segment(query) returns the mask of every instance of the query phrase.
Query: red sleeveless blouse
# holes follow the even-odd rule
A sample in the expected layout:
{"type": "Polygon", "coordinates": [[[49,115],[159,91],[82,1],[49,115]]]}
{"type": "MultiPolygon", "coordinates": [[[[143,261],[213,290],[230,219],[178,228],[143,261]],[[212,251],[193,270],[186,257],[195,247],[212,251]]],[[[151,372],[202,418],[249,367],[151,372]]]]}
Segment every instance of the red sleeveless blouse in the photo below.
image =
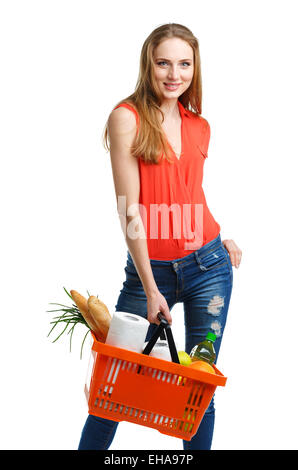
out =
{"type": "MultiPolygon", "coordinates": [[[[146,233],[149,258],[156,260],[172,260],[186,256],[217,237],[220,232],[220,226],[213,217],[207,205],[202,185],[204,164],[207,157],[210,137],[210,127],[207,120],[185,109],[178,99],[178,105],[181,118],[181,155],[179,160],[170,145],[173,164],[161,157],[158,164],[146,163],[140,158],[138,158],[140,181],[139,209],[146,233]]],[[[129,109],[135,114],[137,126],[139,130],[139,115],[133,107],[126,103],[122,103],[116,107],[123,106],[129,109]]]]}

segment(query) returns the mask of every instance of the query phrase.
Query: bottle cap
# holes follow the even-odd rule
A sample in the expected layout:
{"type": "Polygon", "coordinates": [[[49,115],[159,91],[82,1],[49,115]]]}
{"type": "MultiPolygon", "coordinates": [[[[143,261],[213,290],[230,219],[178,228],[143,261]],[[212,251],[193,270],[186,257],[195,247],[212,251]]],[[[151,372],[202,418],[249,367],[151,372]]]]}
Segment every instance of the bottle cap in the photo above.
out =
{"type": "Polygon", "coordinates": [[[210,332],[208,332],[206,336],[206,340],[207,339],[213,342],[216,340],[216,335],[214,333],[210,332]]]}

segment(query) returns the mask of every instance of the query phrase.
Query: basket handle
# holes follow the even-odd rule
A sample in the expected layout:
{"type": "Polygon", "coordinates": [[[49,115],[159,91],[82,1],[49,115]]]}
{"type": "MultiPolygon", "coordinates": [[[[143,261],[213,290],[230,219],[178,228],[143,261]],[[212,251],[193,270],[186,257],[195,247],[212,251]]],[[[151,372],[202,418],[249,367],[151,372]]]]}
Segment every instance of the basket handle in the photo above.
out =
{"type": "Polygon", "coordinates": [[[160,323],[157,328],[150,340],[144,349],[143,354],[149,355],[153,348],[155,344],[163,332],[165,331],[170,351],[171,357],[173,362],[180,364],[172,332],[171,328],[168,322],[164,316],[160,311],[157,316],[160,321],[160,323]]]}

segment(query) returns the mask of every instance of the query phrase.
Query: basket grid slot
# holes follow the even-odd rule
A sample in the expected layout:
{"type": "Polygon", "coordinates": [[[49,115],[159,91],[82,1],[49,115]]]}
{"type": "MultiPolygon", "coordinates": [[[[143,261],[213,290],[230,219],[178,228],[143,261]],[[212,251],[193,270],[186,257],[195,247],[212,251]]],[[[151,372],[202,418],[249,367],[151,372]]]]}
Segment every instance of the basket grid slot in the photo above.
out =
{"type": "Polygon", "coordinates": [[[109,370],[109,374],[107,379],[106,382],[109,383],[111,379],[115,366],[117,360],[115,357],[112,362],[112,364],[109,370]]]}
{"type": "MultiPolygon", "coordinates": [[[[122,361],[120,358],[117,363],[116,361],[114,374],[112,380],[112,384],[114,384],[116,380],[122,361]]],[[[109,383],[109,380],[108,381],[109,383]]]]}
{"type": "MultiPolygon", "coordinates": [[[[203,385],[201,387],[201,392],[198,398],[196,405],[198,407],[200,407],[201,403],[204,393],[206,387],[207,386],[203,385]]],[[[194,404],[195,406],[195,403],[194,404]]]]}
{"type": "Polygon", "coordinates": [[[195,389],[194,385],[191,389],[187,403],[188,406],[190,404],[194,393],[194,387],[195,389]]]}
{"type": "Polygon", "coordinates": [[[172,383],[174,385],[179,385],[180,383],[178,379],[179,379],[179,376],[177,374],[173,374],[172,383]]]}
{"type": "MultiPolygon", "coordinates": [[[[108,357],[107,364],[104,375],[103,376],[103,380],[102,378],[103,384],[107,382],[106,381],[109,381],[109,379],[107,380],[106,379],[108,372],[109,374],[111,363],[113,359],[112,357],[108,357]]],[[[99,395],[101,394],[103,387],[102,385],[99,389],[98,394],[99,395]]]]}
{"type": "Polygon", "coordinates": [[[198,398],[198,396],[200,396],[201,387],[199,383],[196,387],[195,385],[194,393],[193,394],[193,398],[191,404],[192,405],[194,405],[196,402],[198,398]]]}

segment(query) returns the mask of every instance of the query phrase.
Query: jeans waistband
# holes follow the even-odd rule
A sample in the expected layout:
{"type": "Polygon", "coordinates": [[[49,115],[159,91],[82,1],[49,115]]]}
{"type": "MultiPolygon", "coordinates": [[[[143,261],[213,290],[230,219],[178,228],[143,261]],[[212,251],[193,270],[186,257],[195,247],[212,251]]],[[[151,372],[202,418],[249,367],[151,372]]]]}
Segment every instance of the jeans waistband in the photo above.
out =
{"type": "MultiPolygon", "coordinates": [[[[171,260],[150,260],[151,266],[170,266],[175,264],[176,266],[183,263],[188,261],[197,260],[207,252],[211,249],[215,248],[218,245],[222,244],[220,233],[218,236],[197,250],[184,257],[171,260]]],[[[127,252],[127,258],[130,263],[134,264],[131,256],[128,250],[127,252]]]]}

